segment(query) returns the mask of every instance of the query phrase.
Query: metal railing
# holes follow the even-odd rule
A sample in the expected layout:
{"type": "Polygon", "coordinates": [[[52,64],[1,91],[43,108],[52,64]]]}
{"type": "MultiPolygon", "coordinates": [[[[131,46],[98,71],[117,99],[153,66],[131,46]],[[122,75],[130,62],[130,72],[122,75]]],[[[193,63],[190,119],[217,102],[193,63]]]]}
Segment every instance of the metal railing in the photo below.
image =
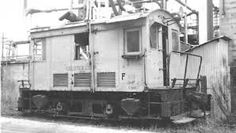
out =
{"type": "Polygon", "coordinates": [[[184,73],[184,77],[182,78],[176,78],[172,79],[172,87],[171,85],[172,89],[176,84],[176,81],[179,80],[183,80],[183,88],[187,88],[186,87],[188,84],[190,80],[196,80],[196,86],[198,86],[200,81],[199,77],[202,63],[202,56],[198,55],[185,52],[173,51],[171,52],[175,53],[184,54],[186,55],[185,66],[184,73]],[[186,78],[186,77],[188,69],[186,68],[188,68],[189,56],[192,56],[200,58],[200,62],[199,63],[197,75],[196,79],[192,79],[188,78],[190,79],[186,78]]]}

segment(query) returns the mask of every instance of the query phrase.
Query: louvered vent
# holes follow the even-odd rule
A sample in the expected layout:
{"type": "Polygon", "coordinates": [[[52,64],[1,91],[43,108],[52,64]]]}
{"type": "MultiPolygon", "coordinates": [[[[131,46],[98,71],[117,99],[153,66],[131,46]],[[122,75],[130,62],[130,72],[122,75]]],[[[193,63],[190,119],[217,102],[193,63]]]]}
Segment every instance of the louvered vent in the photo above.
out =
{"type": "Polygon", "coordinates": [[[115,87],[115,83],[116,85],[115,80],[115,72],[99,72],[101,73],[97,73],[97,86],[100,87],[115,87]]]}
{"type": "Polygon", "coordinates": [[[67,87],[68,85],[68,74],[53,74],[53,86],[56,87],[67,87]]]}
{"type": "Polygon", "coordinates": [[[78,73],[74,74],[74,87],[90,87],[91,83],[91,73],[78,73]]]}

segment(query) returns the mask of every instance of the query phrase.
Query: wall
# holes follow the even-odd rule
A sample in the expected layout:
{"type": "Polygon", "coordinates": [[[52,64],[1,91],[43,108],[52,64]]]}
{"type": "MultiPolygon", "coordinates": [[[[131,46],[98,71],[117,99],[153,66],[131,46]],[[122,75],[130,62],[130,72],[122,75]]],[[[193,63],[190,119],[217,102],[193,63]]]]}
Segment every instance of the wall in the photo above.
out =
{"type": "Polygon", "coordinates": [[[28,64],[20,63],[16,64],[3,64],[2,67],[2,79],[1,98],[1,114],[9,114],[17,109],[17,102],[19,95],[19,86],[20,84],[16,81],[21,80],[28,80],[28,64]]]}
{"type": "MultiPolygon", "coordinates": [[[[230,77],[229,56],[229,43],[228,39],[224,38],[219,38],[199,46],[189,52],[193,53],[194,54],[201,55],[203,59],[202,64],[200,75],[204,75],[207,76],[207,92],[212,95],[212,100],[211,113],[213,116],[213,118],[220,119],[224,119],[228,117],[226,116],[229,116],[231,112],[231,107],[230,86],[230,77]]],[[[191,61],[193,62],[191,63],[193,67],[189,67],[189,70],[197,69],[194,66],[195,61],[191,61]]]]}
{"type": "MultiPolygon", "coordinates": [[[[220,0],[220,33],[221,35],[225,35],[230,38],[232,39],[232,50],[236,51],[236,22],[236,7],[236,1],[234,0],[220,0]]],[[[233,58],[233,60],[236,60],[236,52],[232,52],[233,58]]],[[[235,63],[234,66],[236,66],[235,63]]]]}

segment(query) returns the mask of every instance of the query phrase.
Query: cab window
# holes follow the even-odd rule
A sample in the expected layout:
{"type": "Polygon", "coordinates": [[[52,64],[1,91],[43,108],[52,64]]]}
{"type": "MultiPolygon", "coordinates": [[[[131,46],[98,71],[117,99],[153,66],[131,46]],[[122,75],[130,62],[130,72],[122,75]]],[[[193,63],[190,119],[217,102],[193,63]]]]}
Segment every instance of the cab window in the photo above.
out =
{"type": "Polygon", "coordinates": [[[173,29],[172,30],[172,51],[179,51],[179,38],[178,31],[173,29]]]}
{"type": "Polygon", "coordinates": [[[159,42],[161,39],[161,25],[159,25],[156,23],[155,23],[151,25],[150,30],[150,34],[149,32],[150,36],[150,48],[154,48],[154,49],[158,48],[159,42]]]}
{"type": "Polygon", "coordinates": [[[128,54],[133,54],[140,53],[141,49],[141,30],[138,28],[134,28],[136,29],[131,29],[125,30],[125,53],[128,54]]]}
{"type": "Polygon", "coordinates": [[[75,49],[74,54],[75,52],[74,56],[74,60],[88,59],[89,57],[88,58],[89,48],[89,35],[86,31],[85,33],[79,33],[74,35],[75,49]]]}

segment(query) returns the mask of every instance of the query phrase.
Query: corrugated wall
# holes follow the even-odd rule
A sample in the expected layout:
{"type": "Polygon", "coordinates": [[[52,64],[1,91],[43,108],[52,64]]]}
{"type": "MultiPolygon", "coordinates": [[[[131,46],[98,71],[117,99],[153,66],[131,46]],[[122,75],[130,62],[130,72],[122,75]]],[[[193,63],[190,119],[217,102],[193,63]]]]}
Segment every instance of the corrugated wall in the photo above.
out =
{"type": "MultiPolygon", "coordinates": [[[[230,86],[230,77],[229,56],[229,42],[224,40],[225,39],[217,39],[214,41],[212,41],[205,44],[199,47],[194,49],[190,52],[194,54],[201,55],[203,59],[202,64],[202,66],[200,74],[201,75],[207,76],[207,81],[208,93],[212,94],[212,108],[211,106],[213,118],[219,119],[226,118],[225,116],[230,114],[231,110],[230,86]]],[[[195,61],[192,61],[191,66],[187,69],[192,70],[196,70],[195,65],[193,65],[195,61]]]]}

